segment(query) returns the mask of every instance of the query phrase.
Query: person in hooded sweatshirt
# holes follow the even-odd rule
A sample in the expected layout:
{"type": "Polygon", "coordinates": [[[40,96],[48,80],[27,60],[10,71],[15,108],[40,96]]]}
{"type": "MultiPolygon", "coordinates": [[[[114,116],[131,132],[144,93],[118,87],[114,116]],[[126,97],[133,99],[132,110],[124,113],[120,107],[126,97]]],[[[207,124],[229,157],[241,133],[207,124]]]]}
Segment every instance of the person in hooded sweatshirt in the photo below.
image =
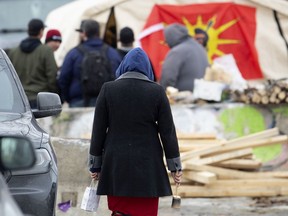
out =
{"type": "Polygon", "coordinates": [[[161,74],[160,83],[165,89],[169,86],[176,88],[180,91],[194,91],[194,80],[199,79],[204,77],[206,68],[209,66],[208,60],[207,53],[203,46],[190,36],[186,27],[178,23],[174,23],[167,26],[164,30],[164,34],[165,40],[168,45],[170,49],[165,58],[162,68],[161,74]]]}
{"type": "Polygon", "coordinates": [[[28,24],[28,37],[21,42],[19,46],[9,51],[8,55],[19,77],[29,101],[32,108],[37,108],[37,103],[36,101],[38,92],[49,92],[58,93],[58,88],[56,79],[57,75],[58,68],[55,60],[53,50],[46,45],[42,44],[40,40],[43,35],[44,28],[44,24],[41,20],[37,19],[31,19],[28,24]]]}
{"type": "Polygon", "coordinates": [[[107,195],[108,207],[114,216],[126,215],[135,216],[157,216],[159,197],[167,196],[171,196],[172,193],[167,171],[164,164],[163,157],[164,151],[168,169],[176,184],[180,184],[182,175],[179,149],[172,115],[168,99],[162,86],[153,81],[154,77],[150,61],[146,53],[140,48],[135,48],[127,53],[116,71],[116,80],[104,83],[97,99],[94,116],[89,158],[90,166],[90,171],[92,179],[99,180],[97,191],[98,195],[107,195]]]}

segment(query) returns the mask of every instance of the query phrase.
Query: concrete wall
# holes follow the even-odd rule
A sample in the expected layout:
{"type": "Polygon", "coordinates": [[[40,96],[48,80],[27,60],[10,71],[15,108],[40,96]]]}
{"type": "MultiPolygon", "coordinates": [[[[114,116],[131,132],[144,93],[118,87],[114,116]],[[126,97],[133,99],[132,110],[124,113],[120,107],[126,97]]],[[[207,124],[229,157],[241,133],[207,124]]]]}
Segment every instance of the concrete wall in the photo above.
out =
{"type": "MultiPolygon", "coordinates": [[[[61,211],[58,207],[56,214],[58,216],[64,215],[69,216],[79,216],[92,215],[92,213],[80,209],[82,197],[86,187],[90,185],[91,181],[90,175],[88,171],[87,164],[87,159],[89,147],[89,140],[81,139],[67,139],[52,137],[52,143],[56,152],[58,160],[58,166],[59,180],[58,185],[57,204],[70,200],[71,200],[72,207],[66,212],[61,211]]],[[[96,215],[106,216],[110,215],[110,211],[108,211],[105,197],[101,197],[99,209],[96,215]]]]}
{"type": "MultiPolygon", "coordinates": [[[[52,143],[55,149],[58,160],[59,180],[57,204],[68,200],[72,200],[72,206],[67,212],[63,212],[58,209],[57,215],[77,216],[80,215],[91,215],[91,213],[87,213],[80,209],[81,201],[85,189],[90,183],[90,176],[87,166],[87,162],[94,112],[94,108],[64,108],[62,112],[59,116],[40,119],[37,120],[43,128],[52,135],[52,143]]],[[[182,132],[194,132],[198,133],[205,132],[215,132],[219,138],[224,138],[228,139],[249,134],[255,132],[276,126],[278,126],[282,132],[287,134],[287,116],[286,107],[280,109],[279,107],[274,109],[260,107],[256,107],[240,104],[225,104],[221,105],[212,105],[199,107],[190,105],[173,105],[172,110],[175,123],[176,129],[182,132]]],[[[287,161],[284,163],[287,158],[287,147],[278,150],[280,155],[274,154],[273,158],[269,158],[270,162],[274,161],[286,169],[288,169],[287,161]]],[[[104,196],[100,202],[100,206],[97,215],[105,216],[110,214],[106,205],[106,199],[104,196]]],[[[164,206],[168,207],[171,203],[164,202],[164,206]]]]}

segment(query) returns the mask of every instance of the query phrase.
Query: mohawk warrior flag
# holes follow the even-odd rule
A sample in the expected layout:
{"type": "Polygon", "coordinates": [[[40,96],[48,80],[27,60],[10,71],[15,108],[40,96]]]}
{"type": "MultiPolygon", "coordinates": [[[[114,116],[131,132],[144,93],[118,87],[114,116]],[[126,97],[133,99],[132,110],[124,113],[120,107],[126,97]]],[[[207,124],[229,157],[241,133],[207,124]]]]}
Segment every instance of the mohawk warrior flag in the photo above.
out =
{"type": "Polygon", "coordinates": [[[209,37],[207,45],[207,55],[211,64],[214,58],[222,56],[226,54],[233,54],[239,69],[244,79],[259,79],[263,78],[259,64],[257,52],[254,44],[256,31],[256,12],[255,8],[231,3],[208,3],[206,4],[199,4],[175,6],[171,5],[155,5],[148,18],[144,29],[140,35],[140,40],[142,48],[147,52],[152,62],[157,80],[161,77],[161,71],[162,65],[169,48],[165,43],[163,29],[168,25],[174,23],[179,23],[186,26],[191,36],[194,37],[194,30],[198,28],[206,31],[209,37]]]}

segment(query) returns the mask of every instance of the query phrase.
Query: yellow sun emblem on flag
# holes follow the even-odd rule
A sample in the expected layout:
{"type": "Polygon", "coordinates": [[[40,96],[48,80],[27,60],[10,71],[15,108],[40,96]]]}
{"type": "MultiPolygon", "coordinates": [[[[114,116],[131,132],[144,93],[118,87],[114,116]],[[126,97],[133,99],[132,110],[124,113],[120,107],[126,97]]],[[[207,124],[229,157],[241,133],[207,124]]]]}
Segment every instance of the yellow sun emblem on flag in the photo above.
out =
{"type": "Polygon", "coordinates": [[[197,28],[204,30],[208,34],[209,38],[207,45],[207,51],[209,62],[212,63],[212,58],[214,55],[218,56],[222,56],[226,54],[217,48],[220,45],[231,44],[235,44],[239,43],[239,40],[229,39],[222,39],[220,38],[220,34],[232,26],[238,21],[237,19],[233,20],[230,21],[220,26],[217,29],[213,27],[216,22],[216,16],[213,16],[213,17],[209,19],[207,23],[203,23],[202,18],[203,17],[199,16],[197,18],[196,24],[192,24],[184,17],[183,16],[182,20],[188,30],[189,34],[193,37],[195,33],[194,34],[194,30],[197,28]]]}

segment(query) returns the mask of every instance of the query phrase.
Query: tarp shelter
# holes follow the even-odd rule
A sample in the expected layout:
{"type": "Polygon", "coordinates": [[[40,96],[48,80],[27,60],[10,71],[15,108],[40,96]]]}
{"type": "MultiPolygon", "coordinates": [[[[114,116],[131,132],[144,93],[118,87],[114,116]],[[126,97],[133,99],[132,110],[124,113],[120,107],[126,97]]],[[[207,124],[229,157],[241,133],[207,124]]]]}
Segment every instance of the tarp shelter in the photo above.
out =
{"type": "MultiPolygon", "coordinates": [[[[63,33],[63,41],[59,49],[55,54],[58,64],[61,65],[66,54],[70,49],[79,43],[79,33],[74,30],[80,27],[81,20],[89,18],[95,19],[100,23],[102,36],[112,35],[112,39],[116,40],[120,30],[122,27],[129,26],[134,30],[136,38],[135,46],[142,46],[147,52],[152,61],[158,78],[161,76],[161,61],[164,58],[166,50],[160,52],[161,46],[157,46],[163,42],[163,29],[165,25],[177,21],[187,26],[190,30],[198,26],[207,27],[210,20],[215,22],[210,32],[211,36],[215,36],[215,32],[218,30],[218,38],[219,46],[215,49],[217,52],[213,54],[209,53],[211,60],[218,55],[223,55],[232,52],[239,51],[239,45],[241,41],[240,34],[251,39],[245,41],[246,50],[252,50],[250,56],[241,60],[245,67],[245,61],[251,63],[246,65],[246,71],[242,72],[245,79],[257,79],[261,78],[274,79],[287,78],[288,72],[288,2],[284,0],[224,0],[220,1],[198,0],[147,0],[143,1],[137,0],[78,0],[67,4],[50,12],[47,17],[46,24],[49,28],[57,28],[63,33]],[[233,33],[231,38],[224,36],[229,31],[233,33]],[[248,8],[251,12],[246,12],[240,8],[248,8]],[[252,70],[250,65],[256,65],[256,70],[252,70]],[[236,11],[232,17],[231,11],[236,11]],[[227,5],[234,7],[227,9],[227,5]],[[189,6],[189,10],[182,9],[189,6]],[[191,11],[191,17],[187,11],[191,11]],[[243,20],[250,20],[245,23],[243,20]],[[107,21],[111,26],[107,26],[107,21]],[[233,25],[238,27],[233,29],[233,25]],[[222,24],[218,22],[222,20],[222,24]],[[253,28],[251,32],[251,25],[253,28]]],[[[237,61],[239,57],[234,55],[237,61]]]]}

